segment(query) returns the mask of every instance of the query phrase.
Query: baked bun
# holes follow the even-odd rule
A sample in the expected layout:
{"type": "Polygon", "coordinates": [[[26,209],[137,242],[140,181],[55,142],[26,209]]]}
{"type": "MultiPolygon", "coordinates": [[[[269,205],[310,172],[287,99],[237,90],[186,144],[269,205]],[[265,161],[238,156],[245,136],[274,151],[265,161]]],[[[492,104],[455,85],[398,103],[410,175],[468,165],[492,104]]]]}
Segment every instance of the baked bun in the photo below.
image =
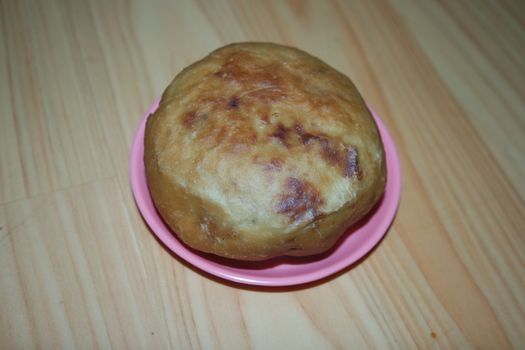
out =
{"type": "Polygon", "coordinates": [[[148,186],[158,212],[181,240],[194,249],[239,260],[261,260],[281,255],[305,256],[325,252],[341,237],[347,228],[365,215],[383,195],[386,178],[386,167],[382,142],[376,126],[363,100],[351,80],[315,57],[294,48],[268,43],[240,43],[222,47],[179,73],[163,94],[157,111],[149,117],[146,128],[144,157],[148,186]]]}

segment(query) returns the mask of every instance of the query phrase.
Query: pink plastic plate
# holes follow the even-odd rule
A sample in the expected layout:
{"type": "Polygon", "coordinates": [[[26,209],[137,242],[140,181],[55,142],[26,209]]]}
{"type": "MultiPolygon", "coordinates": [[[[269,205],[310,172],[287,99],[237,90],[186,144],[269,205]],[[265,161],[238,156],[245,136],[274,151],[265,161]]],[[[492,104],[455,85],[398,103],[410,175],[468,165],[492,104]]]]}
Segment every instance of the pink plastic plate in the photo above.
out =
{"type": "Polygon", "coordinates": [[[266,286],[288,286],[311,282],[321,279],[341,270],[360,259],[376,245],[387,231],[395,215],[400,200],[401,184],[401,175],[399,159],[392,138],[380,119],[372,110],[372,114],[377,123],[385,148],[388,173],[386,191],[381,201],[368,216],[352,227],[329,252],[316,256],[303,258],[293,257],[280,257],[261,262],[247,262],[235,261],[218,257],[214,255],[199,252],[187,246],[179,240],[159,216],[151,199],[146,180],[143,159],[144,146],[143,142],[145,125],[148,116],[158,108],[158,100],[151,107],[142,120],[136,132],[131,152],[130,171],[132,189],[138,207],[143,217],[153,232],[170,250],[189,263],[204,271],[221,278],[239,283],[266,286]]]}

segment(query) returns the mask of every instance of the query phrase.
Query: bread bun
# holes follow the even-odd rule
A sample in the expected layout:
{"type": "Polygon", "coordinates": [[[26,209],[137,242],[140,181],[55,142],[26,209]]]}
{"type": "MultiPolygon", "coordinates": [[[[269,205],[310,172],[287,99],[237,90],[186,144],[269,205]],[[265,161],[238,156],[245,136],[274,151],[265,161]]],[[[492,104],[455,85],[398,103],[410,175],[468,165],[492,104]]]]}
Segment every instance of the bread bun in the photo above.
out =
{"type": "Polygon", "coordinates": [[[334,245],[348,227],[363,217],[381,197],[385,188],[386,170],[383,146],[376,126],[363,100],[351,80],[315,57],[294,48],[268,43],[240,43],[223,47],[185,69],[175,77],[162,96],[159,107],[148,119],[145,134],[145,150],[144,159],[149,189],[158,212],[181,240],[194,249],[239,260],[261,260],[281,255],[305,256],[324,252],[334,245]]]}

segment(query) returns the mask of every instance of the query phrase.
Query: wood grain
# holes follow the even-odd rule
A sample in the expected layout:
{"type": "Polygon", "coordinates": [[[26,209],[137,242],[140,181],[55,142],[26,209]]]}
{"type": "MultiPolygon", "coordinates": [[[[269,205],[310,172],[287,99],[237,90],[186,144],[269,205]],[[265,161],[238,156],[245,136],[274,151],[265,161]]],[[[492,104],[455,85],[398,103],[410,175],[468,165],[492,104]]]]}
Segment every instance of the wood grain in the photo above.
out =
{"type": "Polygon", "coordinates": [[[3,0],[0,9],[0,348],[154,348],[207,349],[456,348],[525,348],[525,52],[525,2],[509,0],[501,1],[296,1],[59,1],[3,0]],[[136,208],[128,185],[128,154],[134,131],[143,113],[179,70],[223,44],[243,40],[270,41],[301,47],[349,75],[392,132],[400,151],[404,176],[403,197],[396,221],[381,244],[364,261],[322,282],[295,288],[268,289],[237,286],[207,277],[167,252],[148,230],[136,208]]]}

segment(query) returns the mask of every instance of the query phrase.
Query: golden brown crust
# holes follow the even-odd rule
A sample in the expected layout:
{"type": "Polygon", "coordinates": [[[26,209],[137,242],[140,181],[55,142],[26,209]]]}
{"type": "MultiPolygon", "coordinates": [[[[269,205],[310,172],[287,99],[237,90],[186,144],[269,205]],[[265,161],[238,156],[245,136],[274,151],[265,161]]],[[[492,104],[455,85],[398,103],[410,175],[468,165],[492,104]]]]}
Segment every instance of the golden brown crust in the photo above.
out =
{"type": "Polygon", "coordinates": [[[164,92],[158,109],[149,119],[146,125],[144,158],[150,192],[160,214],[182,240],[195,249],[235,259],[260,260],[279,255],[308,255],[323,252],[330,248],[349,226],[364,216],[380,198],[385,188],[386,172],[383,148],[376,126],[357,90],[349,79],[320,60],[294,48],[265,43],[241,43],[223,47],[183,70],[164,92]]]}

